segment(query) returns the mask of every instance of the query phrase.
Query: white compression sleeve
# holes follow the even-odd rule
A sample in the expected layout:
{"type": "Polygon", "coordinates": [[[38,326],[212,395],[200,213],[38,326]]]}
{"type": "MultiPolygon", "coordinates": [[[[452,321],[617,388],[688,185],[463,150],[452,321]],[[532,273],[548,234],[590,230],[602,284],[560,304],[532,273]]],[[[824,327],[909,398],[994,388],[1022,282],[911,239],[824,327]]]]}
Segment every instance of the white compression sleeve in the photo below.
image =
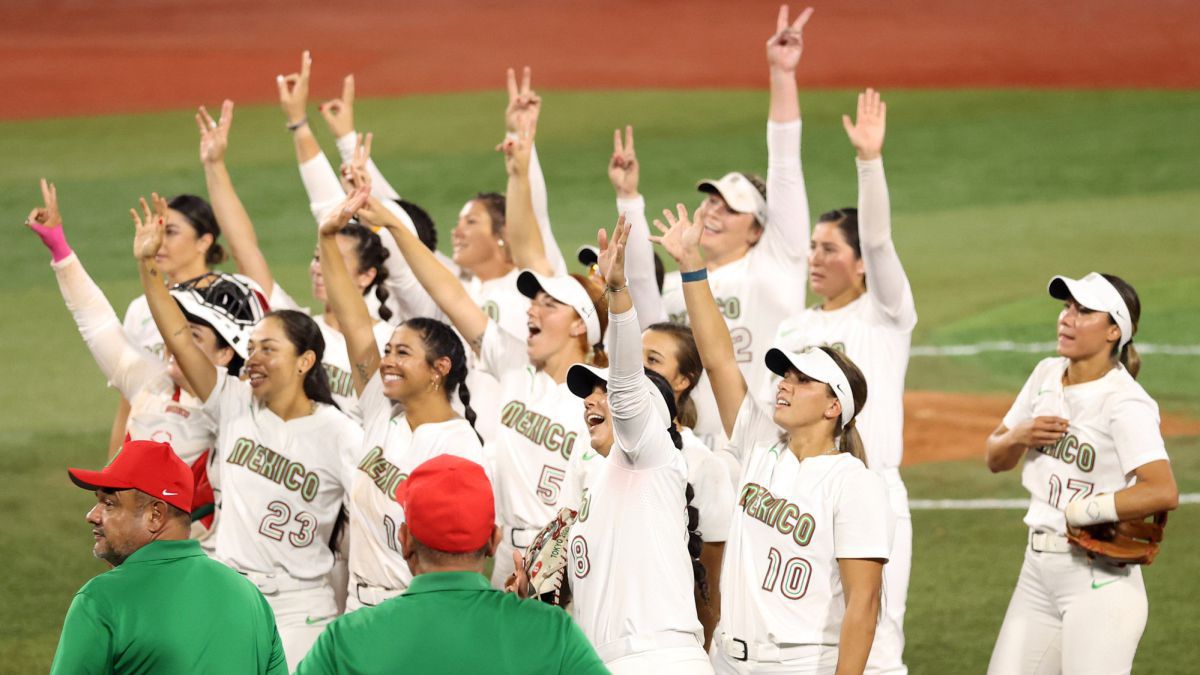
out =
{"type": "MultiPolygon", "coordinates": [[[[372,181],[372,195],[382,200],[400,200],[400,195],[389,183],[378,168],[373,159],[369,158],[367,168],[372,181]]],[[[336,139],[336,145],[343,163],[352,161],[357,139],[356,133],[352,131],[336,139]]]]}
{"type": "Polygon", "coordinates": [[[802,124],[800,120],[782,123],[768,122],[767,129],[768,163],[767,184],[767,221],[761,245],[766,244],[780,251],[783,255],[797,259],[797,264],[805,265],[809,242],[810,213],[801,161],[801,140],[802,124]]]}
{"type": "Polygon", "coordinates": [[[869,293],[874,297],[895,322],[905,324],[915,321],[915,310],[910,286],[891,237],[890,202],[882,159],[856,160],[859,186],[859,234],[869,293]]]}
{"type": "Polygon", "coordinates": [[[631,199],[617,199],[617,214],[625,213],[626,221],[632,226],[626,246],[626,261],[627,281],[637,313],[641,330],[645,330],[650,324],[667,320],[655,275],[654,252],[649,238],[650,234],[645,212],[645,199],[640,195],[631,199]]]}

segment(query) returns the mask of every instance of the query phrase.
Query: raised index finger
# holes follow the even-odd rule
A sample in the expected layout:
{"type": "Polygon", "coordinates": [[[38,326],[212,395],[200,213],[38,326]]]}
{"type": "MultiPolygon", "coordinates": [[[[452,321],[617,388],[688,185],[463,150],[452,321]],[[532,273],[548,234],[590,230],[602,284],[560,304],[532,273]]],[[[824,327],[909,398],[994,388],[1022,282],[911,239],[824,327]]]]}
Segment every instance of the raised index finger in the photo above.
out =
{"type": "Polygon", "coordinates": [[[520,93],[523,96],[528,96],[531,89],[531,69],[528,65],[523,68],[523,73],[520,93]]]}
{"type": "Polygon", "coordinates": [[[634,154],[634,142],[633,129],[632,125],[626,125],[625,144],[625,151],[630,154],[634,154]]]}
{"type": "Polygon", "coordinates": [[[47,209],[53,208],[53,204],[54,196],[51,190],[51,188],[48,182],[45,178],[40,178],[40,187],[44,203],[47,209]]]}
{"type": "Polygon", "coordinates": [[[352,104],[355,94],[355,85],[354,74],[346,75],[343,81],[343,85],[342,102],[347,105],[352,104]]]}
{"type": "Polygon", "coordinates": [[[511,102],[515,100],[519,97],[519,93],[516,81],[515,72],[512,68],[508,68],[506,74],[506,81],[509,100],[511,102]]]}
{"type": "Polygon", "coordinates": [[[786,4],[780,6],[779,12],[777,18],[776,34],[783,32],[788,28],[788,13],[789,9],[786,4]]]}

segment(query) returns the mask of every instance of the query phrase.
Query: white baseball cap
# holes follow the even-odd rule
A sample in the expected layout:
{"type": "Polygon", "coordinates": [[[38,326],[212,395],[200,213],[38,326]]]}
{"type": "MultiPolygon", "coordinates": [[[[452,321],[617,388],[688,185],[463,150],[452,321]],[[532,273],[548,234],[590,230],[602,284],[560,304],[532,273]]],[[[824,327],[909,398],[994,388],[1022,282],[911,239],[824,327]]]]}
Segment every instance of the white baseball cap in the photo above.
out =
{"type": "Polygon", "coordinates": [[[572,307],[584,321],[587,328],[588,345],[598,345],[602,338],[601,324],[595,305],[582,284],[571,276],[545,276],[529,270],[523,270],[517,278],[517,287],[520,293],[533,300],[539,291],[544,291],[554,300],[572,307]]]}
{"type": "MultiPolygon", "coordinates": [[[[566,382],[569,390],[580,399],[586,399],[594,390],[597,383],[603,383],[607,389],[609,372],[608,368],[602,368],[580,363],[571,366],[568,372],[566,382]]],[[[651,397],[652,406],[658,415],[664,426],[670,426],[673,422],[669,406],[658,386],[653,383],[648,377],[643,377],[644,385],[651,397]]]]}
{"type": "Polygon", "coordinates": [[[755,185],[743,174],[739,172],[730,172],[718,180],[707,179],[700,181],[697,185],[697,189],[702,192],[719,194],[725,201],[730,208],[736,212],[752,214],[761,225],[765,225],[767,218],[767,207],[765,198],[755,185]]]}
{"type": "Polygon", "coordinates": [[[1080,305],[1088,309],[1107,312],[1119,328],[1121,334],[1118,349],[1122,348],[1131,341],[1133,334],[1132,318],[1129,310],[1118,290],[1102,275],[1096,272],[1092,272],[1079,280],[1059,275],[1052,278],[1048,285],[1048,291],[1051,297],[1061,300],[1072,298],[1080,305]]]}
{"type": "Polygon", "coordinates": [[[598,262],[599,255],[599,251],[598,247],[589,245],[583,245],[578,248],[576,252],[577,259],[585,268],[589,268],[598,262]]]}
{"type": "Polygon", "coordinates": [[[842,408],[841,423],[843,427],[848,424],[856,412],[853,394],[848,380],[844,372],[834,359],[821,348],[809,348],[798,353],[773,346],[765,355],[765,362],[769,370],[783,378],[789,370],[794,369],[812,379],[826,384],[832,389],[842,408]]]}
{"type": "Polygon", "coordinates": [[[242,358],[246,358],[250,331],[265,314],[266,302],[256,284],[252,286],[232,274],[214,273],[179,285],[169,291],[189,321],[198,321],[208,325],[242,358]]]}

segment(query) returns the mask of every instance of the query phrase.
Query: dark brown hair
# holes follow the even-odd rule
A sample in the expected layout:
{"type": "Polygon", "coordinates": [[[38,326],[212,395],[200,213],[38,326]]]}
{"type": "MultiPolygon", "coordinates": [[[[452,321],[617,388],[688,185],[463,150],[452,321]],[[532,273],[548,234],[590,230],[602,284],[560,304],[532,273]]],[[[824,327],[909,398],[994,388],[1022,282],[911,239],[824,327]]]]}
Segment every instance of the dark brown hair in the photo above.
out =
{"type": "Polygon", "coordinates": [[[678,372],[689,380],[689,386],[676,396],[679,411],[678,420],[683,427],[694,428],[698,420],[698,413],[691,395],[703,373],[703,366],[691,328],[685,325],[667,322],[661,322],[650,325],[647,329],[665,334],[671,337],[674,345],[678,372]]]}
{"type": "Polygon", "coordinates": [[[600,326],[600,341],[594,345],[588,345],[586,334],[579,339],[583,340],[585,353],[590,354],[589,363],[598,367],[608,367],[608,358],[604,350],[603,340],[607,328],[609,308],[604,288],[586,277],[572,272],[569,276],[581,284],[591,300],[594,306],[600,326]]]}
{"type": "MultiPolygon", "coordinates": [[[[1118,276],[1109,274],[1101,274],[1117,290],[1130,314],[1130,319],[1133,335],[1128,336],[1129,340],[1117,355],[1116,345],[1112,355],[1116,356],[1132,377],[1136,379],[1140,370],[1141,360],[1139,355],[1133,345],[1133,337],[1137,332],[1141,309],[1139,296],[1134,288],[1127,282],[1118,276]]],[[[1114,323],[1110,314],[1109,321],[1114,323]]]]}
{"type": "Polygon", "coordinates": [[[225,261],[225,253],[218,241],[220,231],[216,218],[209,202],[201,197],[189,194],[183,194],[173,197],[168,203],[168,207],[180,213],[188,223],[195,230],[197,238],[210,234],[213,241],[205,253],[205,264],[210,267],[225,261]]]}

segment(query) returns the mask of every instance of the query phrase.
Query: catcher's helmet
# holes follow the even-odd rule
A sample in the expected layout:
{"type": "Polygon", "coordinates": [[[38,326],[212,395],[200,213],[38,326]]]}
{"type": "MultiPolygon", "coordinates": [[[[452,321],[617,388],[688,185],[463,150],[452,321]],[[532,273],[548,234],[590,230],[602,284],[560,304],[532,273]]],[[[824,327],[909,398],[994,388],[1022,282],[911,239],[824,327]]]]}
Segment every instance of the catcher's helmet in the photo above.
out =
{"type": "Polygon", "coordinates": [[[170,291],[189,321],[202,323],[212,328],[243,360],[246,356],[250,329],[267,313],[267,303],[261,291],[249,280],[228,274],[212,272],[177,285],[170,291]]]}

